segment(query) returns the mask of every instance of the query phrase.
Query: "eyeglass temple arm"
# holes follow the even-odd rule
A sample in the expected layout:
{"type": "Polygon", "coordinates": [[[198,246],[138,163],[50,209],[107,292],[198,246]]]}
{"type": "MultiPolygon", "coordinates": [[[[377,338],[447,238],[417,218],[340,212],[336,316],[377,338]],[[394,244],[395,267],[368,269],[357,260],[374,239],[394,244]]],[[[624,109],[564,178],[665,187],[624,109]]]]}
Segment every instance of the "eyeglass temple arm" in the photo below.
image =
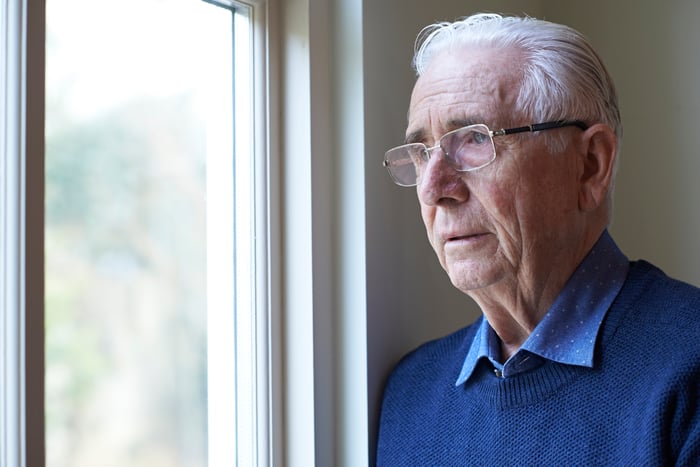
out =
{"type": "Polygon", "coordinates": [[[584,122],[576,120],[571,121],[561,120],[551,122],[539,123],[521,127],[507,129],[493,130],[493,136],[498,136],[511,134],[525,132],[533,132],[565,127],[568,126],[576,126],[584,131],[589,128],[584,122]]]}

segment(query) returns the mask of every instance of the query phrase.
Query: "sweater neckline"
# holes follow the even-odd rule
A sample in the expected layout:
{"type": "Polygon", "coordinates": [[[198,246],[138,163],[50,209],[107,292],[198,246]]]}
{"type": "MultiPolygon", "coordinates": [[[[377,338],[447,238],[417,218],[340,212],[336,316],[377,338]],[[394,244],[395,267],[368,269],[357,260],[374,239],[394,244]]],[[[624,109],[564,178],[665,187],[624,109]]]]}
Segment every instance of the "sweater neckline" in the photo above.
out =
{"type": "Polygon", "coordinates": [[[515,408],[529,405],[544,400],[564,386],[584,373],[594,371],[589,368],[564,364],[552,361],[546,361],[536,369],[507,378],[500,378],[494,374],[492,367],[486,360],[481,360],[474,371],[471,381],[463,386],[478,387],[477,394],[482,394],[494,408],[500,409],[515,408]]]}

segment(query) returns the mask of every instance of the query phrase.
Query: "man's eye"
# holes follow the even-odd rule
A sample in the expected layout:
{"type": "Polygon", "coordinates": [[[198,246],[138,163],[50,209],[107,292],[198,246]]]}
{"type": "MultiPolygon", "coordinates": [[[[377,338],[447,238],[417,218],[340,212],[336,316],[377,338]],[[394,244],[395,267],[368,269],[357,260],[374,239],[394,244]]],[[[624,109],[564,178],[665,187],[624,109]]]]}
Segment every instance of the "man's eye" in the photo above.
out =
{"type": "Polygon", "coordinates": [[[490,137],[482,132],[474,131],[470,131],[468,135],[466,135],[466,140],[467,144],[471,144],[480,145],[487,143],[489,138],[490,137]]]}

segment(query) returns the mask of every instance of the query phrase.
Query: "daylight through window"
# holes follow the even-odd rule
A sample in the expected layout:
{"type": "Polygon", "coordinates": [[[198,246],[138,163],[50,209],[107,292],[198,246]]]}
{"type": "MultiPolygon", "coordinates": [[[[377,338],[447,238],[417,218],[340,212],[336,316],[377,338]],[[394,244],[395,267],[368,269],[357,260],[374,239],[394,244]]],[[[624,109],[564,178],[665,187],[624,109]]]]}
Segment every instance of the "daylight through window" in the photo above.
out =
{"type": "Polygon", "coordinates": [[[54,467],[157,467],[255,464],[255,266],[254,153],[252,149],[252,48],[249,10],[232,2],[191,0],[48,0],[47,4],[46,93],[46,406],[47,465],[54,467]]]}

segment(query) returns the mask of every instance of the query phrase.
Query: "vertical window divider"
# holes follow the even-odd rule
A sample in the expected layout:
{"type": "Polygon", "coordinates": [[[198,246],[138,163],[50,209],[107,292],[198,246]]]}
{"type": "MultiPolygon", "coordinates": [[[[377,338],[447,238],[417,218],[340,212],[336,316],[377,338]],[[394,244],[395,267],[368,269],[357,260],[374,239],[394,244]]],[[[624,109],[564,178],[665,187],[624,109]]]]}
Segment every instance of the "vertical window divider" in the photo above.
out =
{"type": "Polygon", "coordinates": [[[44,436],[43,282],[43,217],[44,67],[45,3],[25,0],[3,0],[0,4],[0,373],[0,467],[44,466],[45,461],[44,436]]]}

